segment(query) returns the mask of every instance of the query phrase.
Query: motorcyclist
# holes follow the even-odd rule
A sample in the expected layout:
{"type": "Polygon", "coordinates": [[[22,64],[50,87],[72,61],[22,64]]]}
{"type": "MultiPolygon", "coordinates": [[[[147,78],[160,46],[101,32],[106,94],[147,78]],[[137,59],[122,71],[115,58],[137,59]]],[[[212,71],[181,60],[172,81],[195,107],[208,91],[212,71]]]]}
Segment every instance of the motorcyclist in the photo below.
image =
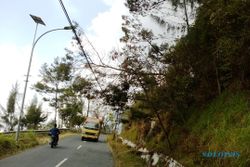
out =
{"type": "Polygon", "coordinates": [[[50,135],[55,138],[55,143],[57,144],[59,140],[59,137],[60,131],[57,127],[57,124],[54,124],[54,126],[51,130],[50,128],[50,135]]]}

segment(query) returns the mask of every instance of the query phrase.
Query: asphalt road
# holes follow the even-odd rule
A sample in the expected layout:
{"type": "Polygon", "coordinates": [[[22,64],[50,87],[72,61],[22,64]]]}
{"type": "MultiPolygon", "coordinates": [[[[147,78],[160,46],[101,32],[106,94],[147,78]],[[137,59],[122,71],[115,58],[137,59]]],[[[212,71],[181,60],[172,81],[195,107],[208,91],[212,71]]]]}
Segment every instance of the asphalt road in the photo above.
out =
{"type": "Polygon", "coordinates": [[[113,167],[113,160],[112,155],[106,142],[106,136],[101,135],[98,142],[85,141],[81,141],[80,136],[76,136],[68,137],[59,141],[59,144],[56,148],[52,148],[48,145],[39,146],[28,150],[13,156],[0,160],[0,167],[113,167]]]}

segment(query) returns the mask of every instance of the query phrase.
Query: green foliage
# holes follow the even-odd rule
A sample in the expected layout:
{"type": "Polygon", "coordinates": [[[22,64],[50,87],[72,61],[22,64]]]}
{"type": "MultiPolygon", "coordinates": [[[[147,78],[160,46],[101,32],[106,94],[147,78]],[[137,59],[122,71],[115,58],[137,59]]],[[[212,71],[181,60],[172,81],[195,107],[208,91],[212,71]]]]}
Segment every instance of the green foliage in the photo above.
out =
{"type": "Polygon", "coordinates": [[[34,86],[35,90],[41,94],[45,94],[44,99],[45,101],[49,101],[50,105],[54,107],[57,107],[58,98],[57,95],[58,94],[62,92],[69,81],[71,81],[73,71],[71,59],[67,58],[67,55],[66,58],[55,58],[54,63],[49,66],[49,65],[45,63],[42,67],[40,72],[41,74],[41,81],[37,82],[34,86]]]}
{"type": "Polygon", "coordinates": [[[17,148],[16,143],[14,139],[14,138],[1,134],[0,135],[0,157],[1,157],[5,155],[11,154],[11,153],[15,152],[15,151],[17,148]]]}
{"type": "MultiPolygon", "coordinates": [[[[226,4],[222,1],[207,1],[199,8],[196,21],[193,27],[191,27],[188,34],[177,42],[176,46],[172,47],[165,55],[165,63],[169,64],[166,76],[174,76],[167,80],[168,85],[174,84],[180,78],[185,78],[189,80],[188,85],[193,86],[189,89],[183,91],[193,98],[199,104],[205,104],[207,100],[210,100],[228,88],[232,89],[235,82],[239,83],[241,87],[248,88],[249,83],[248,82],[248,69],[246,64],[249,64],[249,53],[245,52],[247,49],[246,41],[248,40],[249,34],[246,27],[249,25],[248,18],[250,15],[248,8],[249,6],[249,2],[237,1],[230,1],[226,4]],[[238,11],[239,8],[243,10],[238,11]],[[232,16],[235,19],[231,19],[232,16]]],[[[180,88],[177,84],[174,90],[180,88]]]]}
{"type": "Polygon", "coordinates": [[[61,105],[59,106],[59,110],[61,118],[63,119],[66,124],[67,127],[74,127],[75,125],[79,126],[84,122],[84,118],[82,114],[83,106],[84,104],[82,99],[84,95],[88,98],[89,98],[91,91],[92,87],[92,83],[87,80],[86,79],[79,76],[75,76],[73,80],[73,83],[71,84],[61,92],[59,99],[61,105]]]}
{"type": "Polygon", "coordinates": [[[19,141],[18,144],[15,140],[15,136],[10,134],[6,135],[7,134],[0,134],[0,157],[2,158],[6,156],[12,155],[18,152],[19,151],[29,148],[33,147],[39,144],[34,133],[25,133],[20,135],[19,141]]]}
{"type": "Polygon", "coordinates": [[[82,125],[86,118],[84,116],[80,115],[77,115],[73,117],[72,121],[71,121],[73,125],[77,125],[79,127],[81,125],[82,125]]]}
{"type": "Polygon", "coordinates": [[[84,94],[91,93],[89,92],[92,86],[92,83],[85,79],[79,76],[75,76],[77,77],[75,78],[73,83],[72,86],[73,91],[77,94],[83,95],[84,94]]]}
{"type": "Polygon", "coordinates": [[[17,118],[15,116],[16,103],[17,99],[18,91],[18,87],[17,82],[10,92],[10,94],[7,101],[7,106],[6,111],[3,107],[2,109],[4,113],[3,117],[2,115],[1,117],[6,125],[7,127],[6,129],[9,131],[13,131],[13,129],[17,123],[17,118]]]}
{"type": "Polygon", "coordinates": [[[116,85],[111,85],[107,86],[106,90],[102,93],[104,97],[107,104],[114,107],[117,107],[117,109],[122,110],[128,100],[128,92],[130,85],[126,82],[124,82],[120,84],[122,85],[114,86],[116,85]]]}
{"type": "Polygon", "coordinates": [[[64,57],[60,59],[56,58],[53,63],[49,66],[46,64],[43,65],[41,71],[41,81],[37,82],[34,87],[38,92],[44,94],[43,100],[47,102],[58,111],[61,117],[68,127],[73,127],[73,126],[82,124],[84,119],[82,115],[83,103],[82,99],[84,95],[90,94],[90,91],[92,87],[92,83],[79,75],[75,75],[74,66],[74,60],[69,53],[64,57]]]}
{"type": "Polygon", "coordinates": [[[80,126],[84,121],[84,117],[82,115],[82,111],[83,103],[80,101],[71,101],[66,103],[65,106],[60,108],[60,114],[65,123],[67,127],[74,127],[76,125],[80,126]]]}
{"type": "Polygon", "coordinates": [[[45,121],[47,118],[47,116],[45,115],[43,115],[42,108],[42,106],[38,104],[37,105],[37,100],[38,99],[34,98],[29,106],[28,105],[27,114],[26,113],[25,117],[22,122],[30,129],[37,129],[40,123],[45,121]]]}
{"type": "Polygon", "coordinates": [[[145,102],[138,100],[136,100],[132,106],[127,110],[124,112],[128,113],[129,119],[132,120],[140,120],[145,118],[150,117],[151,113],[149,108],[148,105],[145,104],[145,102]]]}
{"type": "Polygon", "coordinates": [[[248,73],[249,73],[245,65],[249,63],[249,53],[245,52],[247,48],[246,42],[249,40],[249,32],[247,28],[249,24],[249,20],[250,14],[248,9],[250,4],[246,1],[228,1],[226,4],[222,1],[206,1],[200,9],[194,26],[191,30],[192,32],[187,35],[186,39],[191,41],[187,41],[187,48],[194,50],[193,54],[190,56],[200,58],[194,60],[191,65],[194,70],[194,74],[201,79],[204,74],[210,77],[210,83],[216,86],[216,82],[220,81],[220,86],[222,90],[226,89],[233,81],[237,80],[245,84],[246,84],[248,73]],[[206,63],[209,68],[206,72],[201,66],[206,63]],[[216,74],[216,69],[217,71],[217,77],[216,74]],[[203,60],[205,61],[198,61],[203,60]]]}

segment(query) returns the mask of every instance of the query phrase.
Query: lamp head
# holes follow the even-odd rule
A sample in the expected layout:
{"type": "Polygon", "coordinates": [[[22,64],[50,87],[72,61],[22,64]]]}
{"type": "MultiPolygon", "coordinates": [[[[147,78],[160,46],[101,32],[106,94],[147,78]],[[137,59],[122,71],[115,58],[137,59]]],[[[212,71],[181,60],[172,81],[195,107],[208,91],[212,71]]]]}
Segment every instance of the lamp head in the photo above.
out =
{"type": "Polygon", "coordinates": [[[36,16],[30,14],[31,18],[33,19],[35,23],[40,24],[45,26],[46,25],[42,19],[40,17],[36,16]]]}
{"type": "Polygon", "coordinates": [[[76,29],[76,26],[65,26],[64,28],[65,30],[69,30],[76,29]]]}

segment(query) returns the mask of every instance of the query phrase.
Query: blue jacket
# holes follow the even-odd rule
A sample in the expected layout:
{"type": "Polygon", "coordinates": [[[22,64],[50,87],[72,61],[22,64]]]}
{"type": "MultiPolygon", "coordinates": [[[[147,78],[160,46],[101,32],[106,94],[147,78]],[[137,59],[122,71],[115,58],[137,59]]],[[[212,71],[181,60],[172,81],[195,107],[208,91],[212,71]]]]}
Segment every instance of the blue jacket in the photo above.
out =
{"type": "Polygon", "coordinates": [[[51,135],[54,136],[58,136],[60,134],[60,130],[57,128],[52,128],[50,131],[51,135]]]}

